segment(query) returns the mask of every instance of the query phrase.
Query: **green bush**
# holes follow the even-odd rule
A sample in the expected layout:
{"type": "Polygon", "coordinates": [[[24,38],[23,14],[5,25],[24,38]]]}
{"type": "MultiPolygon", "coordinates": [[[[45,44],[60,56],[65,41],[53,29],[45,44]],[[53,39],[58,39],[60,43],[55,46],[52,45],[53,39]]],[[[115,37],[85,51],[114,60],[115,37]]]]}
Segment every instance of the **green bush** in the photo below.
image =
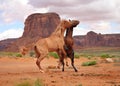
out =
{"type": "Polygon", "coordinates": [[[42,81],[43,80],[36,79],[38,80],[34,81],[34,83],[30,83],[30,81],[25,81],[14,86],[44,86],[44,85],[42,81]]]}
{"type": "Polygon", "coordinates": [[[16,57],[22,57],[22,55],[18,53],[17,55],[16,53],[16,57]]]}
{"type": "Polygon", "coordinates": [[[49,56],[52,56],[57,59],[59,58],[58,54],[55,52],[51,52],[50,51],[49,56]]]}
{"type": "Polygon", "coordinates": [[[15,53],[11,52],[0,52],[0,56],[10,56],[10,57],[15,55],[15,53]]]}
{"type": "Polygon", "coordinates": [[[34,86],[44,86],[43,82],[41,80],[37,79],[34,84],[34,86]]]}
{"type": "Polygon", "coordinates": [[[80,86],[82,86],[82,84],[77,85],[80,86]]]}
{"type": "Polygon", "coordinates": [[[35,55],[35,54],[36,53],[32,51],[29,53],[31,58],[32,57],[35,55]]]}
{"type": "Polygon", "coordinates": [[[16,85],[17,86],[32,86],[29,82],[25,81],[27,82],[23,82],[16,85]]]}
{"type": "Polygon", "coordinates": [[[83,61],[82,66],[87,66],[96,65],[96,61],[89,61],[88,62],[84,62],[83,61]]]}
{"type": "Polygon", "coordinates": [[[14,54],[12,52],[8,52],[7,55],[9,56],[13,56],[14,54]]]}
{"type": "Polygon", "coordinates": [[[80,57],[79,53],[75,53],[74,56],[74,58],[80,58],[80,57]]]}
{"type": "Polygon", "coordinates": [[[110,58],[112,57],[108,54],[103,54],[99,57],[104,58],[110,58]]]}

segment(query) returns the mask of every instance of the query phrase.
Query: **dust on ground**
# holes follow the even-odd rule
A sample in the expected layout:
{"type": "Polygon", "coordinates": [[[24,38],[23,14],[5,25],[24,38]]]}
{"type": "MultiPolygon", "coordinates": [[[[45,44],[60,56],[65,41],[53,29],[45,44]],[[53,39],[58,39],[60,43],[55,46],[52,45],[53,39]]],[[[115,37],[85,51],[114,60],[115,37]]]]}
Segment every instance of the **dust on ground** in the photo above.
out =
{"type": "Polygon", "coordinates": [[[44,84],[44,86],[120,86],[120,63],[100,63],[98,60],[98,64],[94,66],[81,66],[82,62],[88,61],[89,60],[85,58],[75,59],[75,66],[77,67],[78,71],[79,72],[74,72],[74,71],[71,66],[69,60],[69,67],[65,67],[65,71],[63,72],[59,69],[55,68],[55,66],[57,66],[58,62],[57,64],[58,59],[50,58],[49,59],[47,58],[42,61],[42,67],[45,71],[45,73],[40,73],[35,63],[36,61],[36,59],[34,58],[16,58],[4,57],[0,57],[0,86],[15,86],[19,83],[26,81],[28,81],[32,83],[38,79],[41,80],[44,84]]]}

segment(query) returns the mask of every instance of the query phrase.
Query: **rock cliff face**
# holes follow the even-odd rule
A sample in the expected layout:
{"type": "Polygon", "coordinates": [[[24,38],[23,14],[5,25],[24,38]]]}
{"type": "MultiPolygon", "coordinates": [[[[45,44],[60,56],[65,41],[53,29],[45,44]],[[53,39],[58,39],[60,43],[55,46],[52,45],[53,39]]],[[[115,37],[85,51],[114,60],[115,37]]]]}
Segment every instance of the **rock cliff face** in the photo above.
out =
{"type": "Polygon", "coordinates": [[[12,43],[16,41],[16,39],[5,39],[7,40],[0,41],[0,51],[4,51],[2,50],[7,49],[8,46],[12,44],[12,43]]]}
{"type": "Polygon", "coordinates": [[[44,37],[48,37],[56,28],[60,21],[60,18],[58,14],[54,13],[43,13],[45,14],[38,13],[34,13],[36,14],[29,15],[25,21],[24,25],[25,23],[24,31],[22,37],[21,37],[17,39],[13,42],[9,42],[9,45],[7,45],[4,47],[3,48],[2,45],[3,45],[4,46],[3,43],[0,45],[0,47],[2,47],[2,48],[0,50],[9,51],[18,51],[20,46],[27,46],[32,47],[33,44],[39,39],[44,37]]]}
{"type": "Polygon", "coordinates": [[[24,38],[25,37],[31,37],[32,38],[37,36],[42,37],[47,37],[52,33],[59,23],[60,22],[60,18],[58,14],[54,13],[48,13],[44,14],[36,13],[37,14],[33,14],[29,16],[28,17],[25,21],[25,23],[24,32],[22,37],[24,38]]]}
{"type": "Polygon", "coordinates": [[[74,45],[75,48],[86,47],[120,47],[120,34],[98,34],[92,31],[91,31],[86,34],[88,35],[82,36],[76,36],[74,37],[75,47],[74,45]]]}
{"type": "Polygon", "coordinates": [[[104,40],[103,42],[104,39],[102,35],[100,34],[98,34],[92,31],[90,31],[90,33],[89,31],[85,37],[85,46],[89,46],[87,47],[92,46],[102,46],[104,43],[103,44],[104,40]]]}

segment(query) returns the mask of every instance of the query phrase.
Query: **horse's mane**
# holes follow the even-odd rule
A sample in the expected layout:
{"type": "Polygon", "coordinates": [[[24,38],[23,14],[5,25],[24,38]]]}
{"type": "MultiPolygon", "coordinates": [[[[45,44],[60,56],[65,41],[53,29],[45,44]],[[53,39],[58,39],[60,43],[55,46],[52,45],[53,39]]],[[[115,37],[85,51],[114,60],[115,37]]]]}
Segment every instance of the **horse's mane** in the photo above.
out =
{"type": "Polygon", "coordinates": [[[61,32],[62,26],[65,20],[61,20],[59,24],[55,30],[52,34],[53,35],[61,35],[63,33],[61,32]]]}

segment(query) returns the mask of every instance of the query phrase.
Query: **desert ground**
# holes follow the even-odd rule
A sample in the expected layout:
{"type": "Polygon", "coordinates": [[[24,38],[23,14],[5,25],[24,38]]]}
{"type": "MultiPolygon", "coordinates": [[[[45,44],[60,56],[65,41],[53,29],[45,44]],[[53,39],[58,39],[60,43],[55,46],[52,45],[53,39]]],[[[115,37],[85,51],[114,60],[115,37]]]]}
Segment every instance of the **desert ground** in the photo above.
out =
{"type": "Polygon", "coordinates": [[[116,62],[110,63],[103,62],[99,59],[97,59],[97,64],[92,66],[81,66],[82,62],[85,62],[90,60],[91,59],[80,57],[82,58],[76,59],[75,60],[75,66],[77,67],[78,71],[79,72],[74,72],[70,64],[70,59],[69,62],[69,67],[66,66],[64,72],[61,71],[61,69],[57,69],[56,67],[58,63],[57,64],[58,59],[52,58],[54,57],[46,58],[41,62],[42,66],[45,71],[45,73],[40,73],[35,63],[36,62],[36,58],[30,58],[32,57],[27,58],[23,58],[13,57],[14,58],[8,57],[0,57],[0,86],[120,86],[120,62],[116,62]],[[31,84],[29,85],[20,85],[20,83],[24,83],[26,82],[31,84]],[[38,80],[41,84],[42,82],[42,85],[33,84],[38,80]]]}

